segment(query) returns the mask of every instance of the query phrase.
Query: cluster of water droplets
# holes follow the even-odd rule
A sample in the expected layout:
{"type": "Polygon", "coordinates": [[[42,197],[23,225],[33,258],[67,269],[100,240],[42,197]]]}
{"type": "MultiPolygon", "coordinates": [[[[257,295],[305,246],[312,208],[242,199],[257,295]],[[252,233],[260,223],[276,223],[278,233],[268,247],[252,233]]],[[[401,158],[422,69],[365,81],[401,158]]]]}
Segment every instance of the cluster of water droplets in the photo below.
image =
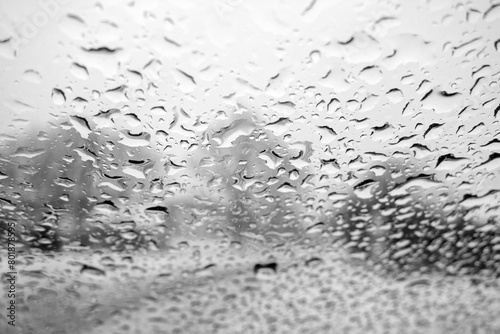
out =
{"type": "MultiPolygon", "coordinates": [[[[0,219],[17,223],[19,247],[35,254],[38,249],[71,252],[94,249],[99,262],[72,262],[67,275],[107,276],[123,264],[107,251],[170,251],[178,263],[186,250],[219,254],[209,262],[187,273],[195,287],[178,295],[180,287],[171,284],[180,306],[168,305],[169,315],[187,308],[222,332],[232,325],[235,308],[205,309],[210,302],[243,305],[260,293],[279,294],[280,284],[271,278],[286,265],[268,257],[283,248],[287,264],[294,249],[317,248],[318,255],[345,251],[368,267],[390,272],[430,272],[437,269],[452,274],[482,274],[497,276],[500,272],[500,160],[499,43],[500,5],[487,2],[421,1],[402,4],[382,1],[339,4],[314,0],[306,4],[223,1],[217,5],[198,2],[166,3],[160,1],[119,3],[68,4],[28,43],[15,46],[19,33],[14,21],[0,36],[2,122],[0,130],[0,219]],[[234,256],[245,259],[257,249],[226,289],[221,282],[210,286],[212,293],[200,298],[197,277],[210,277],[234,256]],[[239,278],[252,270],[255,276],[239,278]]],[[[329,265],[309,272],[309,266],[326,261],[319,256],[290,266],[284,280],[296,275],[331,276],[329,265]]],[[[322,312],[338,307],[321,301],[322,292],[336,294],[326,285],[315,290],[317,301],[304,292],[296,302],[315,306],[322,312]]],[[[164,315],[164,307],[152,309],[151,323],[187,322],[184,312],[177,318],[164,315]]],[[[324,321],[302,314],[299,323],[311,330],[331,330],[324,321]],[[325,328],[310,326],[309,322],[325,323],[325,328]]],[[[163,278],[151,268],[127,264],[119,272],[163,278]]],[[[397,301],[398,291],[369,291],[366,299],[387,298],[388,305],[397,301]]],[[[240,333],[264,327],[274,333],[275,320],[256,316],[254,328],[240,328],[240,333]]],[[[358,330],[369,330],[371,321],[361,318],[348,320],[358,330]]],[[[402,334],[406,322],[387,318],[389,328],[402,334]]],[[[278,325],[284,333],[295,326],[290,318],[278,325]]],[[[363,311],[353,304],[342,311],[349,315],[363,311]]],[[[144,307],[159,300],[154,294],[140,302],[144,307]]],[[[169,285],[160,285],[158,294],[170,297],[169,285]]],[[[426,324],[436,322],[420,319],[418,332],[426,332],[426,324]]],[[[287,291],[291,293],[303,283],[293,282],[287,291]]],[[[79,295],[80,287],[66,289],[69,294],[79,295]]],[[[125,313],[107,310],[122,321],[125,313]]],[[[274,311],[272,299],[261,306],[274,311]]],[[[174,280],[184,288],[182,274],[174,280]]],[[[349,280],[339,285],[351,288],[349,280]]],[[[357,285],[348,294],[357,295],[357,285]]],[[[59,293],[48,289],[47,296],[59,293]]]]}

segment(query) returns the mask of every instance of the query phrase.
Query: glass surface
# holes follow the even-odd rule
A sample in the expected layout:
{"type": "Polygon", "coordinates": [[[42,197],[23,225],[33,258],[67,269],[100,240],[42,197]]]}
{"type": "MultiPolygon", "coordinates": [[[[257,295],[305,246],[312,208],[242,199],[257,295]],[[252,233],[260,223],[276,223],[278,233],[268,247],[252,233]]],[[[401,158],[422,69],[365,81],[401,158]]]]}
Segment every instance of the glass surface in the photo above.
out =
{"type": "Polygon", "coordinates": [[[1,333],[500,333],[500,3],[496,1],[381,1],[245,1],[241,0],[153,1],[0,0],[0,199],[1,333]],[[10,249],[15,247],[16,295],[8,298],[10,249]],[[9,325],[7,306],[15,299],[16,326],[9,325]]]}

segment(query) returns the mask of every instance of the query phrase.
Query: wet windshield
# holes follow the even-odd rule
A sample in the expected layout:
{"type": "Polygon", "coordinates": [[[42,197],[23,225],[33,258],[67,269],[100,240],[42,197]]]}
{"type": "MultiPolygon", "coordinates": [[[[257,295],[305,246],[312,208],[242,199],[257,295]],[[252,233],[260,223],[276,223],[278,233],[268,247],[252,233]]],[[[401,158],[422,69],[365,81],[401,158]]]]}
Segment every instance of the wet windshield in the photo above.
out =
{"type": "Polygon", "coordinates": [[[280,1],[106,1],[33,0],[0,3],[0,229],[2,284],[0,333],[416,333],[500,333],[500,109],[499,92],[500,5],[490,1],[280,1]]]}

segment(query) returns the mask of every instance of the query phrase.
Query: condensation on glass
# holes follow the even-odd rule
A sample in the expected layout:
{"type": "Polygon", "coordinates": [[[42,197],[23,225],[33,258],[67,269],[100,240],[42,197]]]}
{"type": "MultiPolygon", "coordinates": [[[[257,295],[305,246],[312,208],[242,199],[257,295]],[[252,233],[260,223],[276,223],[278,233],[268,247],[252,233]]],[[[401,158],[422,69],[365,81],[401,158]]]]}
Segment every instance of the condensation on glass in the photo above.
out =
{"type": "MultiPolygon", "coordinates": [[[[454,333],[460,328],[471,334],[500,332],[500,298],[497,280],[500,274],[500,3],[493,1],[260,1],[228,0],[200,1],[98,1],[42,0],[0,3],[0,224],[16,222],[22,305],[20,321],[26,333],[165,333],[219,332],[223,333],[322,332],[454,333]]],[[[6,240],[6,231],[0,229],[0,240],[6,240]]]]}

